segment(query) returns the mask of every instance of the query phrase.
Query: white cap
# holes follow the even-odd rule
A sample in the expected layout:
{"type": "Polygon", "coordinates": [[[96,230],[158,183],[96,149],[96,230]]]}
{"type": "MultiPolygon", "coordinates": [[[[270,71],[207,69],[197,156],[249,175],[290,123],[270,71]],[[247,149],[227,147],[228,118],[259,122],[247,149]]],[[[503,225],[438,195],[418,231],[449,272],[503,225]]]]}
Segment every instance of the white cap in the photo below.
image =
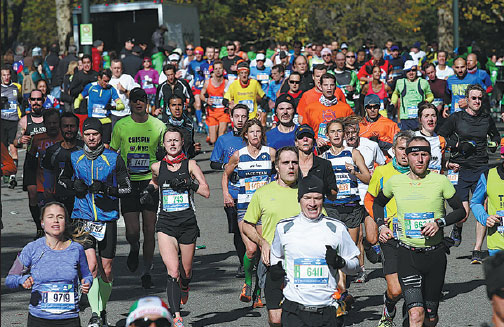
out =
{"type": "Polygon", "coordinates": [[[264,54],[262,53],[258,53],[256,56],[256,61],[265,61],[266,58],[264,54]]]}
{"type": "Polygon", "coordinates": [[[403,70],[406,71],[410,71],[414,66],[416,69],[416,65],[417,66],[413,60],[407,60],[404,65],[404,66],[403,70]]]}
{"type": "Polygon", "coordinates": [[[177,61],[177,63],[180,59],[180,57],[178,53],[173,53],[168,57],[170,61],[177,61]]]}

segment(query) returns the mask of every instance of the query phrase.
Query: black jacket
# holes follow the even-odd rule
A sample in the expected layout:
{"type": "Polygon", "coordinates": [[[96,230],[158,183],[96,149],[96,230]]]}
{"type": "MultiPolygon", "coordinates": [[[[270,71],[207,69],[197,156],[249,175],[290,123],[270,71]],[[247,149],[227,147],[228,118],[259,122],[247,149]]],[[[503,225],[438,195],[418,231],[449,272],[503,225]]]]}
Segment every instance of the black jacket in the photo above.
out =
{"type": "MultiPolygon", "coordinates": [[[[72,80],[70,84],[70,94],[73,98],[77,98],[87,84],[97,81],[98,74],[95,70],[90,70],[87,74],[82,71],[77,71],[74,75],[72,80]]],[[[76,113],[87,114],[87,101],[82,101],[78,110],[76,108],[76,113]]]]}

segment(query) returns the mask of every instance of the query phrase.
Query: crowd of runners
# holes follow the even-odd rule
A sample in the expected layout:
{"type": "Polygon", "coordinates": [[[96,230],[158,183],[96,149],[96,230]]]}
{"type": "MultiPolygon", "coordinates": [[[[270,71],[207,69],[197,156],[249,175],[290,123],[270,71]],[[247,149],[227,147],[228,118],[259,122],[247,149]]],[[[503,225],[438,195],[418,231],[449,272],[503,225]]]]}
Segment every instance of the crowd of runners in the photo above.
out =
{"type": "Polygon", "coordinates": [[[27,326],[80,326],[79,299],[85,293],[91,308],[88,327],[107,327],[107,303],[113,289],[113,267],[118,237],[117,220],[123,218],[128,246],[127,269],[132,272],[142,269],[140,283],[146,290],[153,286],[151,273],[156,244],[166,269],[166,298],[147,297],[134,302],[126,326],[185,326],[180,309],[189,299],[193,260],[199,231],[195,208],[198,196],[209,198],[211,189],[222,189],[223,211],[237,256],[236,277],[243,279],[243,287],[232,296],[257,308],[267,306],[269,326],[343,326],[354,301],[349,284],[367,282],[365,260],[382,263],[386,284],[379,327],[393,326],[399,299],[403,297],[405,322],[408,326],[436,326],[443,309],[439,307],[450,248],[462,244],[462,229],[471,211],[476,219],[476,241],[469,264],[485,264],[488,295],[494,303],[494,326],[504,326],[504,310],[495,304],[504,302],[504,199],[504,147],[496,123],[503,119],[504,56],[487,56],[475,45],[447,53],[432,43],[425,48],[418,42],[407,48],[388,40],[382,49],[369,39],[361,46],[339,43],[277,43],[245,52],[238,41],[205,48],[188,44],[183,49],[157,44],[152,48],[129,37],[119,53],[105,51],[105,42],[95,40],[91,55],[79,54],[73,44],[61,55],[56,43],[44,48],[18,45],[4,54],[1,69],[2,180],[12,189],[22,187],[27,193],[35,240],[25,246],[16,259],[6,279],[7,287],[31,289],[27,326]],[[195,133],[207,134],[206,141],[211,149],[210,168],[222,172],[221,185],[209,185],[195,157],[202,153],[202,145],[195,140],[195,133]],[[489,167],[489,154],[500,150],[501,162],[489,167]],[[20,153],[25,153],[21,182],[18,164],[20,153]],[[481,248],[486,238],[490,259],[481,248]]]}

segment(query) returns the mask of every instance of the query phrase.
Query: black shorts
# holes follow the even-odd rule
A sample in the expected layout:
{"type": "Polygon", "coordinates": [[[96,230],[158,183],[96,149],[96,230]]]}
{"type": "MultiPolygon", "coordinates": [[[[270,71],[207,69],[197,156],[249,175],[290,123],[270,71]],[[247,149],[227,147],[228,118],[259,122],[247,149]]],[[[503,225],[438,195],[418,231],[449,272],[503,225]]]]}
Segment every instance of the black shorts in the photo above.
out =
{"type": "Polygon", "coordinates": [[[458,196],[461,201],[469,201],[469,192],[474,192],[480,177],[482,173],[488,169],[488,166],[484,166],[479,168],[467,169],[462,168],[459,172],[458,183],[454,186],[456,191],[456,195],[458,196]]]}
{"type": "Polygon", "coordinates": [[[282,289],[275,288],[270,284],[274,283],[271,279],[270,273],[269,272],[269,268],[271,267],[268,267],[266,275],[264,291],[264,294],[266,302],[266,306],[268,310],[282,309],[281,308],[281,303],[283,299],[283,293],[282,289]]]}
{"type": "Polygon", "coordinates": [[[398,259],[398,241],[394,239],[390,239],[385,243],[380,243],[382,262],[382,266],[384,275],[388,275],[392,274],[397,273],[398,259]]]}
{"type": "Polygon", "coordinates": [[[1,142],[2,142],[7,146],[11,144],[13,144],[13,142],[16,136],[17,131],[18,121],[13,121],[1,119],[1,128],[0,132],[1,136],[1,142]]]}
{"type": "Polygon", "coordinates": [[[343,223],[350,229],[358,228],[363,221],[366,216],[366,211],[363,205],[357,204],[353,206],[346,206],[340,205],[336,206],[325,204],[324,207],[326,210],[328,217],[335,218],[339,220],[343,223]]]}
{"type": "MultiPolygon", "coordinates": [[[[117,239],[117,221],[106,222],[106,228],[105,232],[104,239],[100,241],[96,240],[93,236],[87,233],[80,237],[78,240],[83,246],[85,250],[91,249],[95,249],[98,244],[98,252],[100,257],[109,259],[113,259],[116,253],[117,239]]],[[[86,220],[80,219],[74,219],[73,224],[75,228],[79,228],[79,230],[82,230],[86,220]]]]}
{"type": "Polygon", "coordinates": [[[405,301],[408,310],[414,307],[425,307],[433,310],[434,316],[436,316],[439,303],[444,282],[447,262],[445,245],[441,245],[437,248],[433,250],[424,252],[416,252],[399,245],[398,250],[398,259],[401,264],[398,267],[398,275],[405,301]]]}
{"type": "Polygon", "coordinates": [[[227,217],[228,227],[228,233],[239,233],[237,208],[236,206],[237,200],[235,200],[235,205],[232,207],[224,207],[225,212],[227,217]]]}
{"type": "Polygon", "coordinates": [[[148,185],[151,180],[145,180],[143,181],[131,181],[131,186],[132,190],[131,193],[124,197],[120,201],[122,214],[133,212],[140,212],[145,210],[155,212],[157,212],[157,208],[159,200],[159,192],[157,191],[151,195],[153,199],[153,204],[147,204],[141,205],[140,200],[141,193],[148,185]]]}
{"type": "Polygon", "coordinates": [[[27,327],[79,327],[81,326],[79,317],[74,318],[62,319],[45,319],[33,316],[29,312],[28,316],[27,327]]]}
{"type": "Polygon", "coordinates": [[[36,185],[36,170],[30,169],[27,168],[27,161],[25,160],[23,164],[23,191],[27,191],[27,187],[31,185],[36,185]]]}
{"type": "Polygon", "coordinates": [[[156,232],[160,232],[172,237],[176,238],[179,244],[194,244],[200,235],[200,231],[194,216],[194,219],[176,226],[168,222],[168,219],[158,215],[158,219],[156,225],[156,232]]]}
{"type": "Polygon", "coordinates": [[[282,313],[281,320],[283,326],[296,327],[312,326],[323,327],[336,327],[343,326],[342,321],[337,318],[336,313],[336,307],[332,306],[328,306],[318,311],[320,312],[312,312],[300,310],[299,305],[295,302],[290,301],[286,299],[282,305],[282,313]]]}
{"type": "Polygon", "coordinates": [[[107,123],[102,125],[103,130],[102,137],[102,142],[105,144],[110,144],[111,140],[112,127],[112,123],[107,123]]]}

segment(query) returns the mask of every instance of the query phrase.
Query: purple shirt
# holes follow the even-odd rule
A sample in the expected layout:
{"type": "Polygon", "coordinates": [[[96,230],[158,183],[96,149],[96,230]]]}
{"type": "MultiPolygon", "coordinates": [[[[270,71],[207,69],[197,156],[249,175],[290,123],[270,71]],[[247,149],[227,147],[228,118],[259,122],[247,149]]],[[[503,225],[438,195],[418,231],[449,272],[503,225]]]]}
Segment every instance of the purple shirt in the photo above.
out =
{"type": "Polygon", "coordinates": [[[156,85],[159,84],[159,76],[158,72],[154,69],[151,68],[150,70],[139,70],[135,76],[135,82],[136,82],[141,85],[142,89],[144,89],[147,94],[156,94],[156,85]]]}

